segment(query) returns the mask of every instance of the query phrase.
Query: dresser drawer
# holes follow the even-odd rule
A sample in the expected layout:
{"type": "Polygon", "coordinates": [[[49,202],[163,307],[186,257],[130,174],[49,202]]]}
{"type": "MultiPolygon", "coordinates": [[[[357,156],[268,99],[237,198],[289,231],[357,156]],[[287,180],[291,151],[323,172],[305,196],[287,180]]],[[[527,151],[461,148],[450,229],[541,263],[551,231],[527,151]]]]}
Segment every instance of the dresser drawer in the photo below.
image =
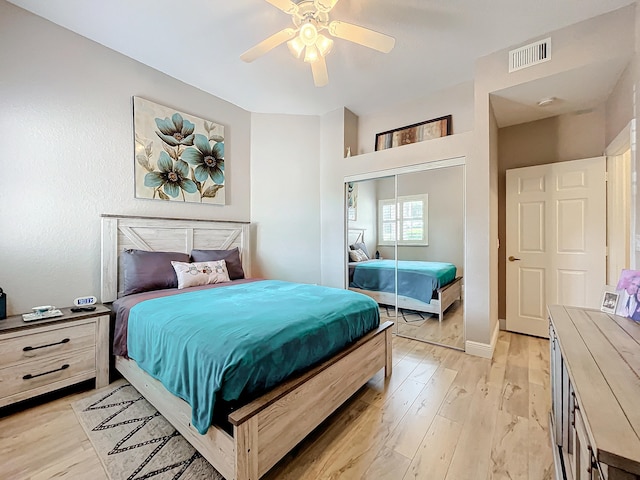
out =
{"type": "Polygon", "coordinates": [[[52,355],[60,356],[73,351],[95,346],[95,324],[92,322],[23,335],[0,340],[0,369],[52,355]]]}
{"type": "Polygon", "coordinates": [[[76,376],[81,376],[87,379],[95,376],[96,362],[95,347],[83,350],[70,352],[66,354],[48,356],[5,368],[0,370],[0,397],[7,397],[32,390],[51,384],[57,383],[76,376]]]}

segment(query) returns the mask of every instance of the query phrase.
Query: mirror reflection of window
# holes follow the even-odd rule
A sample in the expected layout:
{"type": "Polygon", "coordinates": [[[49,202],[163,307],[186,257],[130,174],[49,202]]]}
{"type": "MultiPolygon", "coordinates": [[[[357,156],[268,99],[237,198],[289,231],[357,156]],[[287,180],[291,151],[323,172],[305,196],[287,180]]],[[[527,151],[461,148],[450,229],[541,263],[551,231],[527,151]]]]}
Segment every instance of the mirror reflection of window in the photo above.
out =
{"type": "Polygon", "coordinates": [[[379,224],[379,231],[378,243],[382,245],[393,245],[397,241],[399,245],[428,245],[428,193],[419,195],[405,196],[398,197],[397,201],[393,199],[380,200],[378,212],[379,224]]]}

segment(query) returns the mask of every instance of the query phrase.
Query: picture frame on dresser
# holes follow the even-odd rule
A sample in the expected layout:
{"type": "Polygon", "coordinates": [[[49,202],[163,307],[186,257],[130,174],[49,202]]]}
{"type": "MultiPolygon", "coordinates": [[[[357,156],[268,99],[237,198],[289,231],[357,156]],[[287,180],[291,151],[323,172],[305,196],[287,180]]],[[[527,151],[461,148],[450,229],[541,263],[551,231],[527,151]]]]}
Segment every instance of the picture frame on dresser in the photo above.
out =
{"type": "Polygon", "coordinates": [[[606,313],[615,314],[616,309],[619,298],[619,294],[616,292],[605,291],[602,298],[600,310],[606,313]]]}

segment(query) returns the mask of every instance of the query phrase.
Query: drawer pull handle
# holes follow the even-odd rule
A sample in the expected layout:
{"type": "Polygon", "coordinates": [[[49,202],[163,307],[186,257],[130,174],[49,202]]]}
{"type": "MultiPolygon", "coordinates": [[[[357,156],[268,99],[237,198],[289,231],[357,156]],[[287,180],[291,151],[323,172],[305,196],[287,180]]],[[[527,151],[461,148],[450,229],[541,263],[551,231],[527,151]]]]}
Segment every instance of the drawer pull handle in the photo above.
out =
{"type": "Polygon", "coordinates": [[[42,376],[60,371],[67,369],[71,365],[67,364],[63,364],[60,368],[34,375],[30,374],[28,374],[23,376],[23,380],[27,380],[42,376]]]}
{"type": "Polygon", "coordinates": [[[50,347],[67,343],[71,340],[69,338],[65,338],[59,342],[43,345],[35,347],[29,346],[24,347],[22,351],[32,351],[38,349],[50,347]]]}

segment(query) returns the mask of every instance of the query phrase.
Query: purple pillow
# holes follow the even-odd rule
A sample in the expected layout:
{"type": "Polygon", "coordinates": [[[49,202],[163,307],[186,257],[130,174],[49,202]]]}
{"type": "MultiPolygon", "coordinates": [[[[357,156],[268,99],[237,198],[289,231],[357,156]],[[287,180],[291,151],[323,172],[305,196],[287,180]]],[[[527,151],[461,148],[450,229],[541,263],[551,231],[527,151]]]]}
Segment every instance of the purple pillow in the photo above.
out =
{"type": "Polygon", "coordinates": [[[221,260],[225,260],[226,265],[230,280],[242,279],[245,278],[238,247],[228,250],[191,250],[191,262],[204,262],[221,260]]]}
{"type": "Polygon", "coordinates": [[[157,290],[169,288],[177,288],[178,284],[177,277],[172,265],[170,261],[185,262],[189,263],[189,255],[184,253],[174,252],[160,252],[131,249],[124,251],[121,255],[121,259],[124,270],[124,277],[123,296],[153,290],[157,290]]]}

